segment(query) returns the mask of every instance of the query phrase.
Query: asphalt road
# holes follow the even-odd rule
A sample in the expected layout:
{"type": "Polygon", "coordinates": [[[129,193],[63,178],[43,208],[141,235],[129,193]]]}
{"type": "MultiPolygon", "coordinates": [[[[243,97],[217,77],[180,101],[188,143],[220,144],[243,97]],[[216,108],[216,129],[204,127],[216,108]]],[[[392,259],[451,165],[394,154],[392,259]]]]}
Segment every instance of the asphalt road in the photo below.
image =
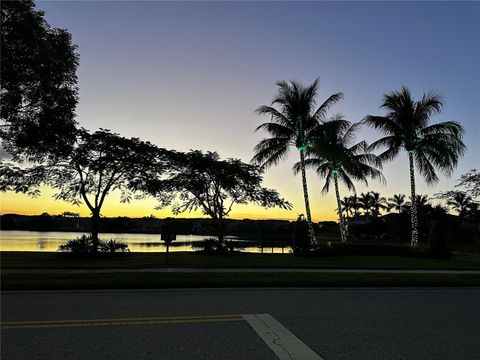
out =
{"type": "MultiPolygon", "coordinates": [[[[33,292],[3,293],[1,307],[2,322],[71,320],[143,318],[204,316],[211,315],[270,314],[324,360],[424,359],[466,359],[478,360],[480,352],[480,289],[363,289],[236,289],[188,290],[33,292]]],[[[246,321],[193,321],[182,323],[161,323],[143,324],[135,323],[56,327],[58,323],[40,323],[45,327],[1,329],[1,359],[166,359],[226,359],[270,360],[278,358],[246,321]]]]}

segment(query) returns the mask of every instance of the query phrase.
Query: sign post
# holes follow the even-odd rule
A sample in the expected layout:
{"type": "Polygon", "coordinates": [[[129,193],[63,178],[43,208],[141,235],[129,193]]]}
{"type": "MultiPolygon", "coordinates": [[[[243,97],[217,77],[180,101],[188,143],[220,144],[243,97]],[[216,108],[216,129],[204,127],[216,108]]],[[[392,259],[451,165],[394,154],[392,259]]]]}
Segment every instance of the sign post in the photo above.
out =
{"type": "Polygon", "coordinates": [[[172,242],[176,240],[176,234],[174,231],[173,227],[168,224],[167,224],[162,227],[161,234],[161,240],[164,241],[164,242],[166,246],[166,250],[165,265],[168,266],[169,248],[172,242]]]}

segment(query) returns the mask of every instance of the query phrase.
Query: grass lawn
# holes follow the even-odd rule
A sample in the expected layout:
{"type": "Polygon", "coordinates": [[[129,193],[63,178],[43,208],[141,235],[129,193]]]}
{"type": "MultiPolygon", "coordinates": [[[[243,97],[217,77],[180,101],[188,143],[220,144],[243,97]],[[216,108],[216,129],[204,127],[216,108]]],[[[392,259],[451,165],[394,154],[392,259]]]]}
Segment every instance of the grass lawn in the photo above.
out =
{"type": "MultiPolygon", "coordinates": [[[[17,269],[143,269],[164,267],[165,255],[161,253],[132,253],[115,257],[77,258],[51,252],[0,252],[1,268],[1,279],[1,290],[47,290],[78,289],[130,289],[201,287],[206,287],[305,286],[474,286],[480,286],[480,274],[398,274],[376,273],[372,274],[352,273],[276,273],[272,272],[258,273],[222,273],[216,272],[202,273],[150,273],[146,272],[120,273],[111,272],[90,274],[86,273],[15,273],[17,269]]],[[[228,256],[199,254],[190,252],[170,253],[170,267],[207,268],[282,268],[293,269],[297,268],[360,269],[409,269],[476,270],[480,269],[480,256],[458,256],[448,260],[392,256],[343,256],[321,257],[298,257],[288,254],[252,254],[246,253],[228,256]]]]}
{"type": "MultiPolygon", "coordinates": [[[[333,269],[337,268],[348,269],[424,269],[467,270],[480,270],[480,256],[456,256],[449,260],[393,256],[343,256],[321,257],[299,257],[288,254],[260,254],[244,253],[226,256],[218,255],[207,255],[188,252],[172,252],[169,257],[169,267],[206,268],[327,268],[333,269]]],[[[108,258],[75,258],[52,252],[0,252],[0,264],[2,269],[96,269],[123,268],[127,269],[156,268],[165,267],[165,253],[131,253],[123,256],[108,258]]]]}
{"type": "Polygon", "coordinates": [[[463,274],[393,274],[328,273],[173,273],[103,273],[95,274],[2,274],[2,290],[69,290],[100,289],[138,289],[222,287],[353,287],[371,286],[380,287],[403,286],[480,286],[480,274],[467,275],[463,274]]]}

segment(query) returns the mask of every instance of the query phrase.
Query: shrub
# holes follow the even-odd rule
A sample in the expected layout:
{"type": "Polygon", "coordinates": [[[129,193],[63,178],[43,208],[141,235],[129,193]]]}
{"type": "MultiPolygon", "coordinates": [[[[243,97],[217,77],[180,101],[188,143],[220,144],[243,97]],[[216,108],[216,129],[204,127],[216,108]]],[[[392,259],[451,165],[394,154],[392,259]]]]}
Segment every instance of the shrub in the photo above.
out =
{"type": "Polygon", "coordinates": [[[216,238],[206,238],[206,239],[196,242],[192,244],[192,248],[196,249],[199,252],[207,254],[228,254],[237,253],[245,249],[243,246],[238,244],[234,241],[226,240],[221,244],[216,238]]]}
{"type": "Polygon", "coordinates": [[[434,220],[432,223],[429,234],[428,239],[431,255],[436,258],[450,258],[450,250],[447,248],[448,230],[442,221],[434,220]]]}
{"type": "MultiPolygon", "coordinates": [[[[93,239],[91,235],[82,235],[82,236],[72,240],[67,241],[66,243],[59,246],[58,251],[63,252],[71,253],[77,255],[86,255],[94,253],[93,239]]],[[[108,241],[99,240],[98,251],[100,253],[111,253],[122,252],[122,253],[130,251],[127,244],[123,242],[112,239],[108,241]]]]}
{"type": "Polygon", "coordinates": [[[112,239],[108,241],[99,241],[99,251],[105,253],[126,252],[130,252],[128,246],[125,242],[114,240],[116,239],[112,239]]]}
{"type": "Polygon", "coordinates": [[[292,248],[294,254],[301,255],[307,253],[310,249],[310,242],[308,234],[308,224],[306,220],[305,220],[303,216],[299,216],[293,226],[292,248]]]}
{"type": "Polygon", "coordinates": [[[59,246],[58,251],[63,252],[69,252],[75,254],[88,254],[93,252],[93,242],[91,236],[82,235],[82,236],[72,240],[67,241],[66,243],[59,246]]]}

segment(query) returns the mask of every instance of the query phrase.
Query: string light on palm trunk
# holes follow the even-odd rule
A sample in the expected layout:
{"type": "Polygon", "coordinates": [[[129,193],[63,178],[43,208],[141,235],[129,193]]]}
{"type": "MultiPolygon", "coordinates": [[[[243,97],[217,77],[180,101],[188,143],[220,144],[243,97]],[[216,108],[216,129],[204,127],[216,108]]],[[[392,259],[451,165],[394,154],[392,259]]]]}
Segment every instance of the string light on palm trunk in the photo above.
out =
{"type": "Polygon", "coordinates": [[[336,194],[339,220],[339,225],[341,236],[341,241],[344,242],[347,240],[347,225],[346,221],[343,216],[338,185],[338,180],[337,175],[338,169],[335,164],[332,164],[330,171],[333,175],[334,176],[335,190],[336,194]]]}
{"type": "Polygon", "coordinates": [[[411,212],[411,223],[412,231],[411,246],[414,247],[418,246],[418,228],[417,203],[415,187],[415,175],[414,170],[413,151],[408,151],[409,155],[410,174],[411,192],[411,199],[412,203],[411,212]]]}

